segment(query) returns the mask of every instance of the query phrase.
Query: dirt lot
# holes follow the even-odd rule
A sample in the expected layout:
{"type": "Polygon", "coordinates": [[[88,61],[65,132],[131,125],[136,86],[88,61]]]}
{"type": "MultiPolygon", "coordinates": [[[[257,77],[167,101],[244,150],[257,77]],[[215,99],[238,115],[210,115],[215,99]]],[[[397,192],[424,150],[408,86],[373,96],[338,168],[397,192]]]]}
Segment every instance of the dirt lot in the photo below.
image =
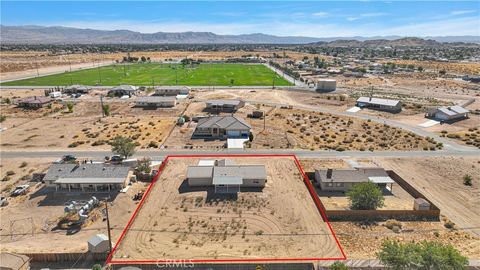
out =
{"type": "Polygon", "coordinates": [[[401,222],[401,232],[396,233],[386,227],[385,222],[371,223],[337,222],[330,222],[333,227],[346,254],[348,259],[358,259],[375,258],[375,253],[379,251],[384,240],[389,239],[396,239],[402,242],[418,242],[423,240],[434,241],[438,241],[447,244],[451,244],[459,250],[464,255],[470,258],[480,258],[480,238],[472,236],[464,231],[446,229],[442,222],[425,222],[401,222]]]}
{"type": "Polygon", "coordinates": [[[478,206],[480,202],[480,158],[476,157],[439,157],[437,158],[394,158],[374,159],[377,163],[387,169],[392,169],[400,176],[420,191],[436,205],[440,208],[442,214],[454,222],[459,228],[480,236],[480,210],[478,206]],[[471,175],[473,179],[473,186],[467,186],[463,184],[463,178],[466,174],[471,175]]]}
{"type": "Polygon", "coordinates": [[[187,165],[195,165],[199,159],[173,159],[169,161],[158,181],[154,185],[143,206],[114,254],[114,259],[149,260],[172,258],[180,259],[289,258],[312,257],[341,257],[340,251],[307,190],[298,170],[291,158],[235,158],[236,164],[265,164],[267,171],[267,186],[262,190],[240,192],[238,196],[215,194],[212,189],[189,188],[185,181],[187,165]]]}

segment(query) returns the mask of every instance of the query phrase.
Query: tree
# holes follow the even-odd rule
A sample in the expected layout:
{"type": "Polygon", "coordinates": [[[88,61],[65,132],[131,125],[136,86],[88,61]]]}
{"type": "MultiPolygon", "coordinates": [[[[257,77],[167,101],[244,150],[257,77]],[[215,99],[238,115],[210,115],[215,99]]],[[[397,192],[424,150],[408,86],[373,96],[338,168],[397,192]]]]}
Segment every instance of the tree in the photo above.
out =
{"type": "Polygon", "coordinates": [[[68,112],[71,113],[73,112],[74,105],[75,104],[71,102],[67,102],[66,107],[67,105],[68,112]]]}
{"type": "Polygon", "coordinates": [[[141,60],[142,62],[146,62],[148,60],[144,57],[146,56],[141,56],[141,60]]]}
{"type": "Polygon", "coordinates": [[[146,173],[150,173],[151,171],[151,159],[149,158],[144,158],[138,161],[138,165],[136,169],[140,172],[146,173]]]}
{"type": "Polygon", "coordinates": [[[235,81],[234,79],[231,79],[230,82],[231,85],[233,85],[235,81]]]}
{"type": "Polygon", "coordinates": [[[249,141],[252,142],[254,138],[254,136],[252,132],[250,132],[249,135],[249,141]]]}
{"type": "Polygon", "coordinates": [[[472,176],[467,174],[465,176],[464,174],[463,180],[463,184],[468,186],[472,186],[472,176]]]}
{"type": "Polygon", "coordinates": [[[432,270],[448,270],[446,269],[458,270],[463,269],[468,263],[468,259],[460,254],[459,251],[449,244],[444,245],[444,244],[437,242],[423,241],[419,243],[411,243],[411,242],[403,244],[395,240],[386,240],[382,245],[381,251],[377,253],[377,258],[386,266],[396,270],[411,269],[417,269],[421,270],[425,269],[432,270]]]}
{"type": "Polygon", "coordinates": [[[349,198],[351,209],[362,210],[374,210],[383,206],[384,204],[384,199],[382,191],[377,185],[372,182],[366,182],[355,184],[347,194],[349,198]]]}
{"type": "Polygon", "coordinates": [[[113,140],[111,144],[112,148],[112,152],[121,156],[125,158],[127,158],[131,156],[135,153],[135,148],[136,146],[132,139],[126,137],[120,136],[116,136],[113,140]]]}
{"type": "Polygon", "coordinates": [[[106,104],[102,106],[102,109],[105,116],[109,116],[110,114],[110,105],[108,104],[106,104]]]}
{"type": "Polygon", "coordinates": [[[0,115],[0,123],[4,122],[6,120],[6,116],[4,115],[0,115]]]}
{"type": "Polygon", "coordinates": [[[339,261],[335,261],[329,268],[331,270],[347,270],[349,269],[344,263],[339,261]]]}

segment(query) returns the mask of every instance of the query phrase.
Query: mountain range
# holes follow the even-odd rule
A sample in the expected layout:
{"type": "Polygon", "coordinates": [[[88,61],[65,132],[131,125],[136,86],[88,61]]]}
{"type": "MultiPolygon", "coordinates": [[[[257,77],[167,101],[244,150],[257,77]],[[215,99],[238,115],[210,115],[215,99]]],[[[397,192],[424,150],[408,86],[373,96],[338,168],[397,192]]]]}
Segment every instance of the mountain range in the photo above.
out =
{"type": "Polygon", "coordinates": [[[353,37],[335,37],[323,38],[296,36],[276,36],[259,33],[251,34],[229,35],[220,35],[209,32],[169,32],[143,33],[127,30],[105,30],[85,29],[57,26],[48,27],[31,25],[19,26],[12,26],[0,25],[0,36],[2,44],[169,44],[167,43],[176,44],[180,43],[185,44],[311,44],[337,43],[345,46],[362,44],[371,45],[376,45],[374,41],[381,40],[383,45],[388,46],[390,41],[394,42],[394,46],[404,45],[425,46],[434,46],[441,42],[458,42],[475,43],[480,44],[480,36],[447,36],[412,38],[407,38],[399,36],[353,37]]]}

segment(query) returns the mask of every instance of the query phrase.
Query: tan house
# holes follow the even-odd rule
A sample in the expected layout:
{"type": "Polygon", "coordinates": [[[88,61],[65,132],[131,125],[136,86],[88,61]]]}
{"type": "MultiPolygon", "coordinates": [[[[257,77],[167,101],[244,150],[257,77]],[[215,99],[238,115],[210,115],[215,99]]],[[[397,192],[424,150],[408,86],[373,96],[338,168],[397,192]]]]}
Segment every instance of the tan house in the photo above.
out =
{"type": "Polygon", "coordinates": [[[29,97],[21,98],[14,100],[18,107],[20,107],[30,109],[38,109],[49,103],[53,101],[50,97],[40,96],[33,96],[29,97]]]}
{"type": "Polygon", "coordinates": [[[198,137],[225,138],[248,138],[250,131],[251,127],[246,121],[241,118],[234,116],[209,116],[211,117],[199,118],[197,126],[192,136],[198,137]]]}

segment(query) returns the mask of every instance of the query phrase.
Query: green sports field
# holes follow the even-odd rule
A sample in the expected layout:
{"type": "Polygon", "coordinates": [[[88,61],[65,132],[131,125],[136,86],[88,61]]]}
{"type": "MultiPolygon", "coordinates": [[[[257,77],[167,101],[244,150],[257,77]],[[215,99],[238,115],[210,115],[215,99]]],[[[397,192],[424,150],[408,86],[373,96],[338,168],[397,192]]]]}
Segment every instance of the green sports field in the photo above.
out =
{"type": "Polygon", "coordinates": [[[171,85],[214,86],[271,86],[274,80],[275,86],[287,86],[292,84],[277,75],[268,68],[260,64],[204,63],[191,67],[178,64],[142,63],[135,64],[118,64],[97,68],[76,71],[59,74],[2,83],[1,86],[65,86],[75,84],[90,85],[113,86],[121,84],[142,85],[146,86],[171,85]]]}

